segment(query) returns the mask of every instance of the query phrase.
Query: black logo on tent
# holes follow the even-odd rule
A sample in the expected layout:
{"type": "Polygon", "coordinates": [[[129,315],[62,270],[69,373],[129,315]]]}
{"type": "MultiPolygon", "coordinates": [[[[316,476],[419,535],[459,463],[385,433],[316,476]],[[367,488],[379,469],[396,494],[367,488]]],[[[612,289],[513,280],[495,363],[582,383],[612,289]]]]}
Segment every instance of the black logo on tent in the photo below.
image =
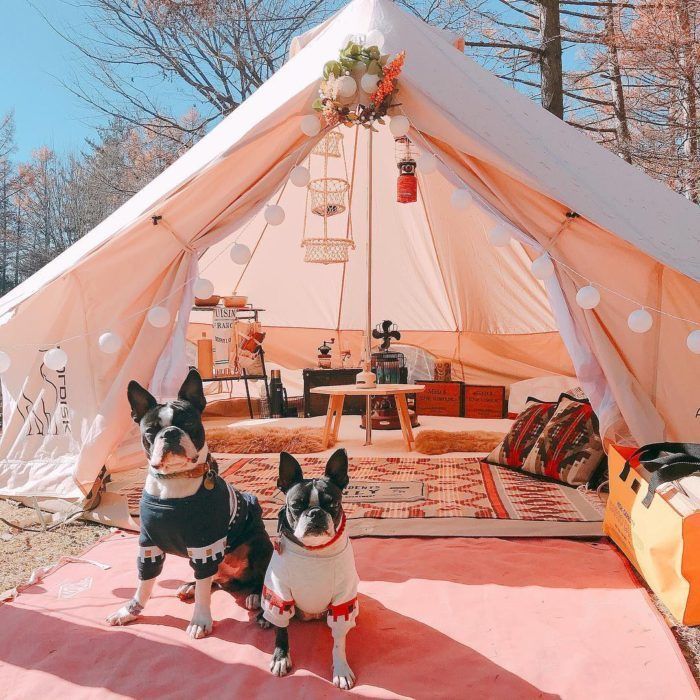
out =
{"type": "Polygon", "coordinates": [[[71,430],[66,373],[65,368],[59,371],[51,370],[42,363],[39,368],[40,379],[36,381],[28,381],[18,403],[18,411],[24,422],[30,426],[27,436],[70,434],[71,430]]]}

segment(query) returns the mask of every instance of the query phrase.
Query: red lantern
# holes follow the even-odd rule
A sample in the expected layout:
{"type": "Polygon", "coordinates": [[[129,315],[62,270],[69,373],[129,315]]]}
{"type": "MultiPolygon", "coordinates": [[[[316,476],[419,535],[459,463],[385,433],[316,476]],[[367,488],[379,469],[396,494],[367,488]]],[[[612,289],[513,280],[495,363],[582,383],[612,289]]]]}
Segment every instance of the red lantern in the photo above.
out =
{"type": "Polygon", "coordinates": [[[397,181],[397,202],[402,203],[413,203],[417,201],[417,191],[416,162],[415,153],[410,140],[406,136],[395,138],[395,156],[399,173],[397,181]]]}

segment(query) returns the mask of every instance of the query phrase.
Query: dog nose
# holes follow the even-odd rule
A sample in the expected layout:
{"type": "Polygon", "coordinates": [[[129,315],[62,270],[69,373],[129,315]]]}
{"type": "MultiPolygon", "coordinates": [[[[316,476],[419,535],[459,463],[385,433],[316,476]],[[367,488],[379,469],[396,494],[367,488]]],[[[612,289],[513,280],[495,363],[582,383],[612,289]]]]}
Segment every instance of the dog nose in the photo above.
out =
{"type": "Polygon", "coordinates": [[[167,442],[175,442],[179,440],[179,431],[176,427],[172,426],[165,429],[162,433],[163,439],[167,442]]]}
{"type": "Polygon", "coordinates": [[[313,507],[309,509],[308,509],[307,513],[308,517],[312,519],[316,517],[319,517],[323,512],[321,508],[319,507],[313,507]]]}

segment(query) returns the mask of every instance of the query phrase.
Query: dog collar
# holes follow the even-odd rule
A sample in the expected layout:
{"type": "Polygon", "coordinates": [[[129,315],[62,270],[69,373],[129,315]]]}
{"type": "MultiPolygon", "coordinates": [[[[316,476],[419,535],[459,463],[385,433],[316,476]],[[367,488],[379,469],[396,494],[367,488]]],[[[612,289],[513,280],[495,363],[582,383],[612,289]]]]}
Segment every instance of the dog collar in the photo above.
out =
{"type": "Polygon", "coordinates": [[[302,547],[307,550],[320,550],[328,547],[336,543],[343,534],[345,529],[346,521],[346,517],[344,513],[343,515],[340,524],[333,538],[324,544],[312,546],[311,545],[307,546],[302,543],[302,547]]]}

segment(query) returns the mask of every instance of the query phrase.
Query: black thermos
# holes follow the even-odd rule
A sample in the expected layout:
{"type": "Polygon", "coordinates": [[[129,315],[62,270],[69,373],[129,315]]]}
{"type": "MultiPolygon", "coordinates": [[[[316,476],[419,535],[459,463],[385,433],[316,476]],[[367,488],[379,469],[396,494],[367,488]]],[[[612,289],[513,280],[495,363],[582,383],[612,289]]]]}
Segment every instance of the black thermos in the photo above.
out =
{"type": "Polygon", "coordinates": [[[282,383],[280,370],[273,369],[270,373],[271,376],[269,389],[270,393],[270,416],[273,418],[279,418],[284,417],[287,413],[287,393],[282,383]]]}

